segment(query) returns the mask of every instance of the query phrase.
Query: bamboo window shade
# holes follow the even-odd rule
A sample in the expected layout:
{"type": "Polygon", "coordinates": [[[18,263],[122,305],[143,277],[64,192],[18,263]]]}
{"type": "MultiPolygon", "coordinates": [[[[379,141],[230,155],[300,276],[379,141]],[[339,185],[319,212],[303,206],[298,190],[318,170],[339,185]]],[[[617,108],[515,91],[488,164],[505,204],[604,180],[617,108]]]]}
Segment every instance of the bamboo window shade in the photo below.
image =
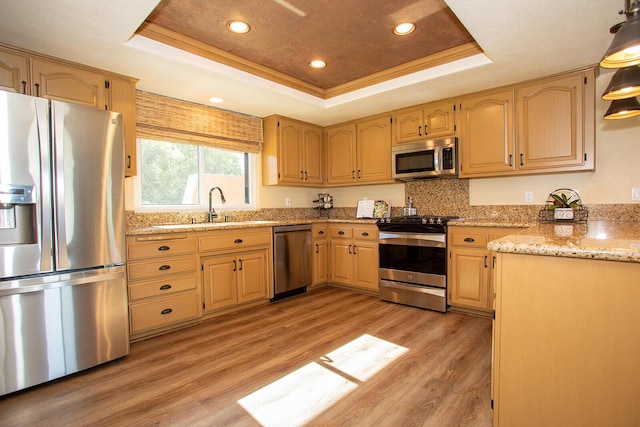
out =
{"type": "Polygon", "coordinates": [[[262,145],[262,119],[219,109],[137,90],[136,95],[136,132],[138,138],[190,144],[195,144],[244,152],[260,153],[262,145]]]}

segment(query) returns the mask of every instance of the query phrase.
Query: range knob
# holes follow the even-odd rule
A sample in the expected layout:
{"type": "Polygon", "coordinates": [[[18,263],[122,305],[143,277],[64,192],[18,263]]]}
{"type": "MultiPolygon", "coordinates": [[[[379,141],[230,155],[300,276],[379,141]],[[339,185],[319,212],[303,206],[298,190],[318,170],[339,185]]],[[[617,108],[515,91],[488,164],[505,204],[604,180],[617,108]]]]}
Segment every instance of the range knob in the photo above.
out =
{"type": "Polygon", "coordinates": [[[430,218],[429,219],[429,224],[433,224],[435,223],[435,219],[432,217],[430,218]]]}
{"type": "Polygon", "coordinates": [[[442,218],[438,217],[436,221],[436,224],[441,225],[442,225],[442,218]]]}

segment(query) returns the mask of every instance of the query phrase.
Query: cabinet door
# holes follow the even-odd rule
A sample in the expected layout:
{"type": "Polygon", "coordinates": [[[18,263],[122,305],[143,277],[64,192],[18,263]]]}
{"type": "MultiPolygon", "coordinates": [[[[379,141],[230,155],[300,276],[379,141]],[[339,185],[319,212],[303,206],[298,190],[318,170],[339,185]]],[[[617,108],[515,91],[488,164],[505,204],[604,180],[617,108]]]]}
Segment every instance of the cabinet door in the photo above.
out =
{"type": "Polygon", "coordinates": [[[205,303],[205,312],[232,306],[237,304],[237,291],[236,280],[238,264],[235,256],[231,255],[223,255],[204,258],[202,261],[203,271],[203,280],[205,303]]]}
{"type": "Polygon", "coordinates": [[[325,283],[328,281],[328,243],[326,239],[314,241],[313,270],[313,285],[325,283]]]}
{"type": "Polygon", "coordinates": [[[303,128],[303,147],[302,151],[303,157],[303,161],[304,179],[305,183],[312,185],[322,185],[324,182],[324,151],[323,128],[306,125],[303,128]]]}
{"type": "Polygon", "coordinates": [[[105,94],[105,76],[100,74],[60,64],[39,59],[32,59],[32,73],[34,89],[31,94],[41,97],[91,106],[102,109],[107,109],[105,94]]]}
{"type": "Polygon", "coordinates": [[[398,144],[416,141],[424,137],[423,127],[424,123],[423,111],[421,107],[410,111],[398,112],[393,119],[393,145],[398,144]]]}
{"type": "Polygon", "coordinates": [[[330,248],[331,250],[330,264],[331,268],[331,281],[340,284],[349,285],[349,286],[353,285],[353,255],[352,250],[353,246],[351,240],[332,240],[330,248]]]}
{"type": "Polygon", "coordinates": [[[444,102],[438,102],[425,105],[424,114],[424,127],[425,135],[428,139],[433,138],[454,135],[455,133],[455,105],[453,101],[448,101],[444,102]]]}
{"type": "Polygon", "coordinates": [[[240,303],[267,298],[268,269],[267,262],[268,249],[254,251],[238,254],[237,259],[238,265],[237,278],[238,296],[237,301],[240,303]]]}
{"type": "Polygon", "coordinates": [[[460,143],[461,163],[460,177],[466,177],[502,174],[511,172],[515,170],[513,116],[514,95],[512,89],[507,91],[474,97],[464,98],[461,103],[460,143]]]}
{"type": "Polygon", "coordinates": [[[279,183],[293,183],[298,184],[302,182],[304,178],[304,174],[302,162],[302,124],[282,118],[279,121],[279,148],[278,152],[279,174],[279,183]]]}
{"type": "Polygon", "coordinates": [[[354,124],[350,124],[327,129],[327,185],[356,183],[356,133],[354,124]]]}
{"type": "Polygon", "coordinates": [[[585,84],[583,74],[579,74],[560,79],[524,87],[517,90],[518,113],[517,117],[518,139],[518,154],[517,165],[519,170],[540,170],[570,166],[582,166],[585,162],[583,109],[585,84]]]}
{"type": "Polygon", "coordinates": [[[382,182],[391,180],[391,131],[390,118],[387,116],[357,124],[357,176],[358,182],[366,183],[369,182],[382,182]]]}
{"type": "Polygon", "coordinates": [[[355,240],[353,249],[354,255],[354,286],[367,289],[369,290],[378,291],[378,259],[379,255],[378,250],[378,246],[376,243],[356,241],[355,240]]]}
{"type": "Polygon", "coordinates": [[[125,79],[111,78],[109,87],[110,97],[109,110],[121,113],[123,117],[123,125],[125,144],[125,176],[135,176],[137,168],[136,151],[136,114],[135,91],[135,82],[125,79]]]}
{"type": "Polygon", "coordinates": [[[491,262],[490,257],[490,253],[486,251],[470,249],[457,249],[451,251],[451,257],[450,262],[452,263],[451,276],[448,283],[450,296],[450,305],[461,306],[485,310],[491,310],[489,283],[490,272],[489,263],[491,262]]]}
{"type": "Polygon", "coordinates": [[[5,90],[18,93],[31,94],[31,86],[29,75],[29,61],[27,56],[22,55],[8,51],[0,50],[0,90],[5,90]]]}

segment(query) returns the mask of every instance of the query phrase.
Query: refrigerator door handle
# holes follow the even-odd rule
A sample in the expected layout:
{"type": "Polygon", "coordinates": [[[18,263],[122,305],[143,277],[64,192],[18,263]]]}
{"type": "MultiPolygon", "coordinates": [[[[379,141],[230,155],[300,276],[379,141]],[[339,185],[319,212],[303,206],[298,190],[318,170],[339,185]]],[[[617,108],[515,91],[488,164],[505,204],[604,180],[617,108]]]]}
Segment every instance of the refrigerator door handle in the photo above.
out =
{"type": "Polygon", "coordinates": [[[111,267],[113,268],[91,270],[89,271],[39,277],[28,279],[19,279],[0,283],[0,297],[20,294],[24,294],[65,287],[83,285],[94,282],[97,280],[106,281],[117,279],[122,279],[125,273],[125,266],[111,267]]]}
{"type": "Polygon", "coordinates": [[[51,208],[52,202],[51,164],[49,124],[49,103],[35,102],[35,113],[37,121],[38,137],[37,135],[40,154],[40,170],[41,168],[39,195],[40,195],[38,216],[40,216],[38,223],[39,229],[40,245],[40,272],[46,272],[53,271],[53,238],[52,225],[53,221],[51,208]]]}

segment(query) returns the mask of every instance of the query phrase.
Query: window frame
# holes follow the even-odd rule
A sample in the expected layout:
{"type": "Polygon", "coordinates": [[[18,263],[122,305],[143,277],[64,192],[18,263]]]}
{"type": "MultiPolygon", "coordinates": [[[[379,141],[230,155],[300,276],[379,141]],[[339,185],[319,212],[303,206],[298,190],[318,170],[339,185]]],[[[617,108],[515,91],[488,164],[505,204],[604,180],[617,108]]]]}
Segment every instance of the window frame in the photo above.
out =
{"type": "MultiPolygon", "coordinates": [[[[210,189],[205,189],[203,184],[204,178],[204,161],[203,148],[213,148],[205,144],[189,144],[198,147],[198,174],[199,204],[195,205],[143,205],[141,191],[142,159],[141,155],[136,156],[137,169],[138,173],[134,176],[134,207],[136,212],[208,212],[208,197],[210,189]]],[[[246,152],[247,163],[245,173],[249,174],[248,179],[245,179],[245,187],[249,194],[250,202],[242,205],[226,203],[222,204],[218,195],[214,195],[212,206],[215,210],[221,212],[228,211],[257,210],[258,206],[257,182],[259,173],[257,166],[258,166],[259,153],[246,152]]],[[[150,138],[144,138],[138,137],[136,140],[136,151],[141,154],[141,140],[143,139],[176,144],[182,143],[166,141],[150,138]]],[[[226,148],[220,148],[221,150],[232,151],[236,151],[226,148]]]]}

